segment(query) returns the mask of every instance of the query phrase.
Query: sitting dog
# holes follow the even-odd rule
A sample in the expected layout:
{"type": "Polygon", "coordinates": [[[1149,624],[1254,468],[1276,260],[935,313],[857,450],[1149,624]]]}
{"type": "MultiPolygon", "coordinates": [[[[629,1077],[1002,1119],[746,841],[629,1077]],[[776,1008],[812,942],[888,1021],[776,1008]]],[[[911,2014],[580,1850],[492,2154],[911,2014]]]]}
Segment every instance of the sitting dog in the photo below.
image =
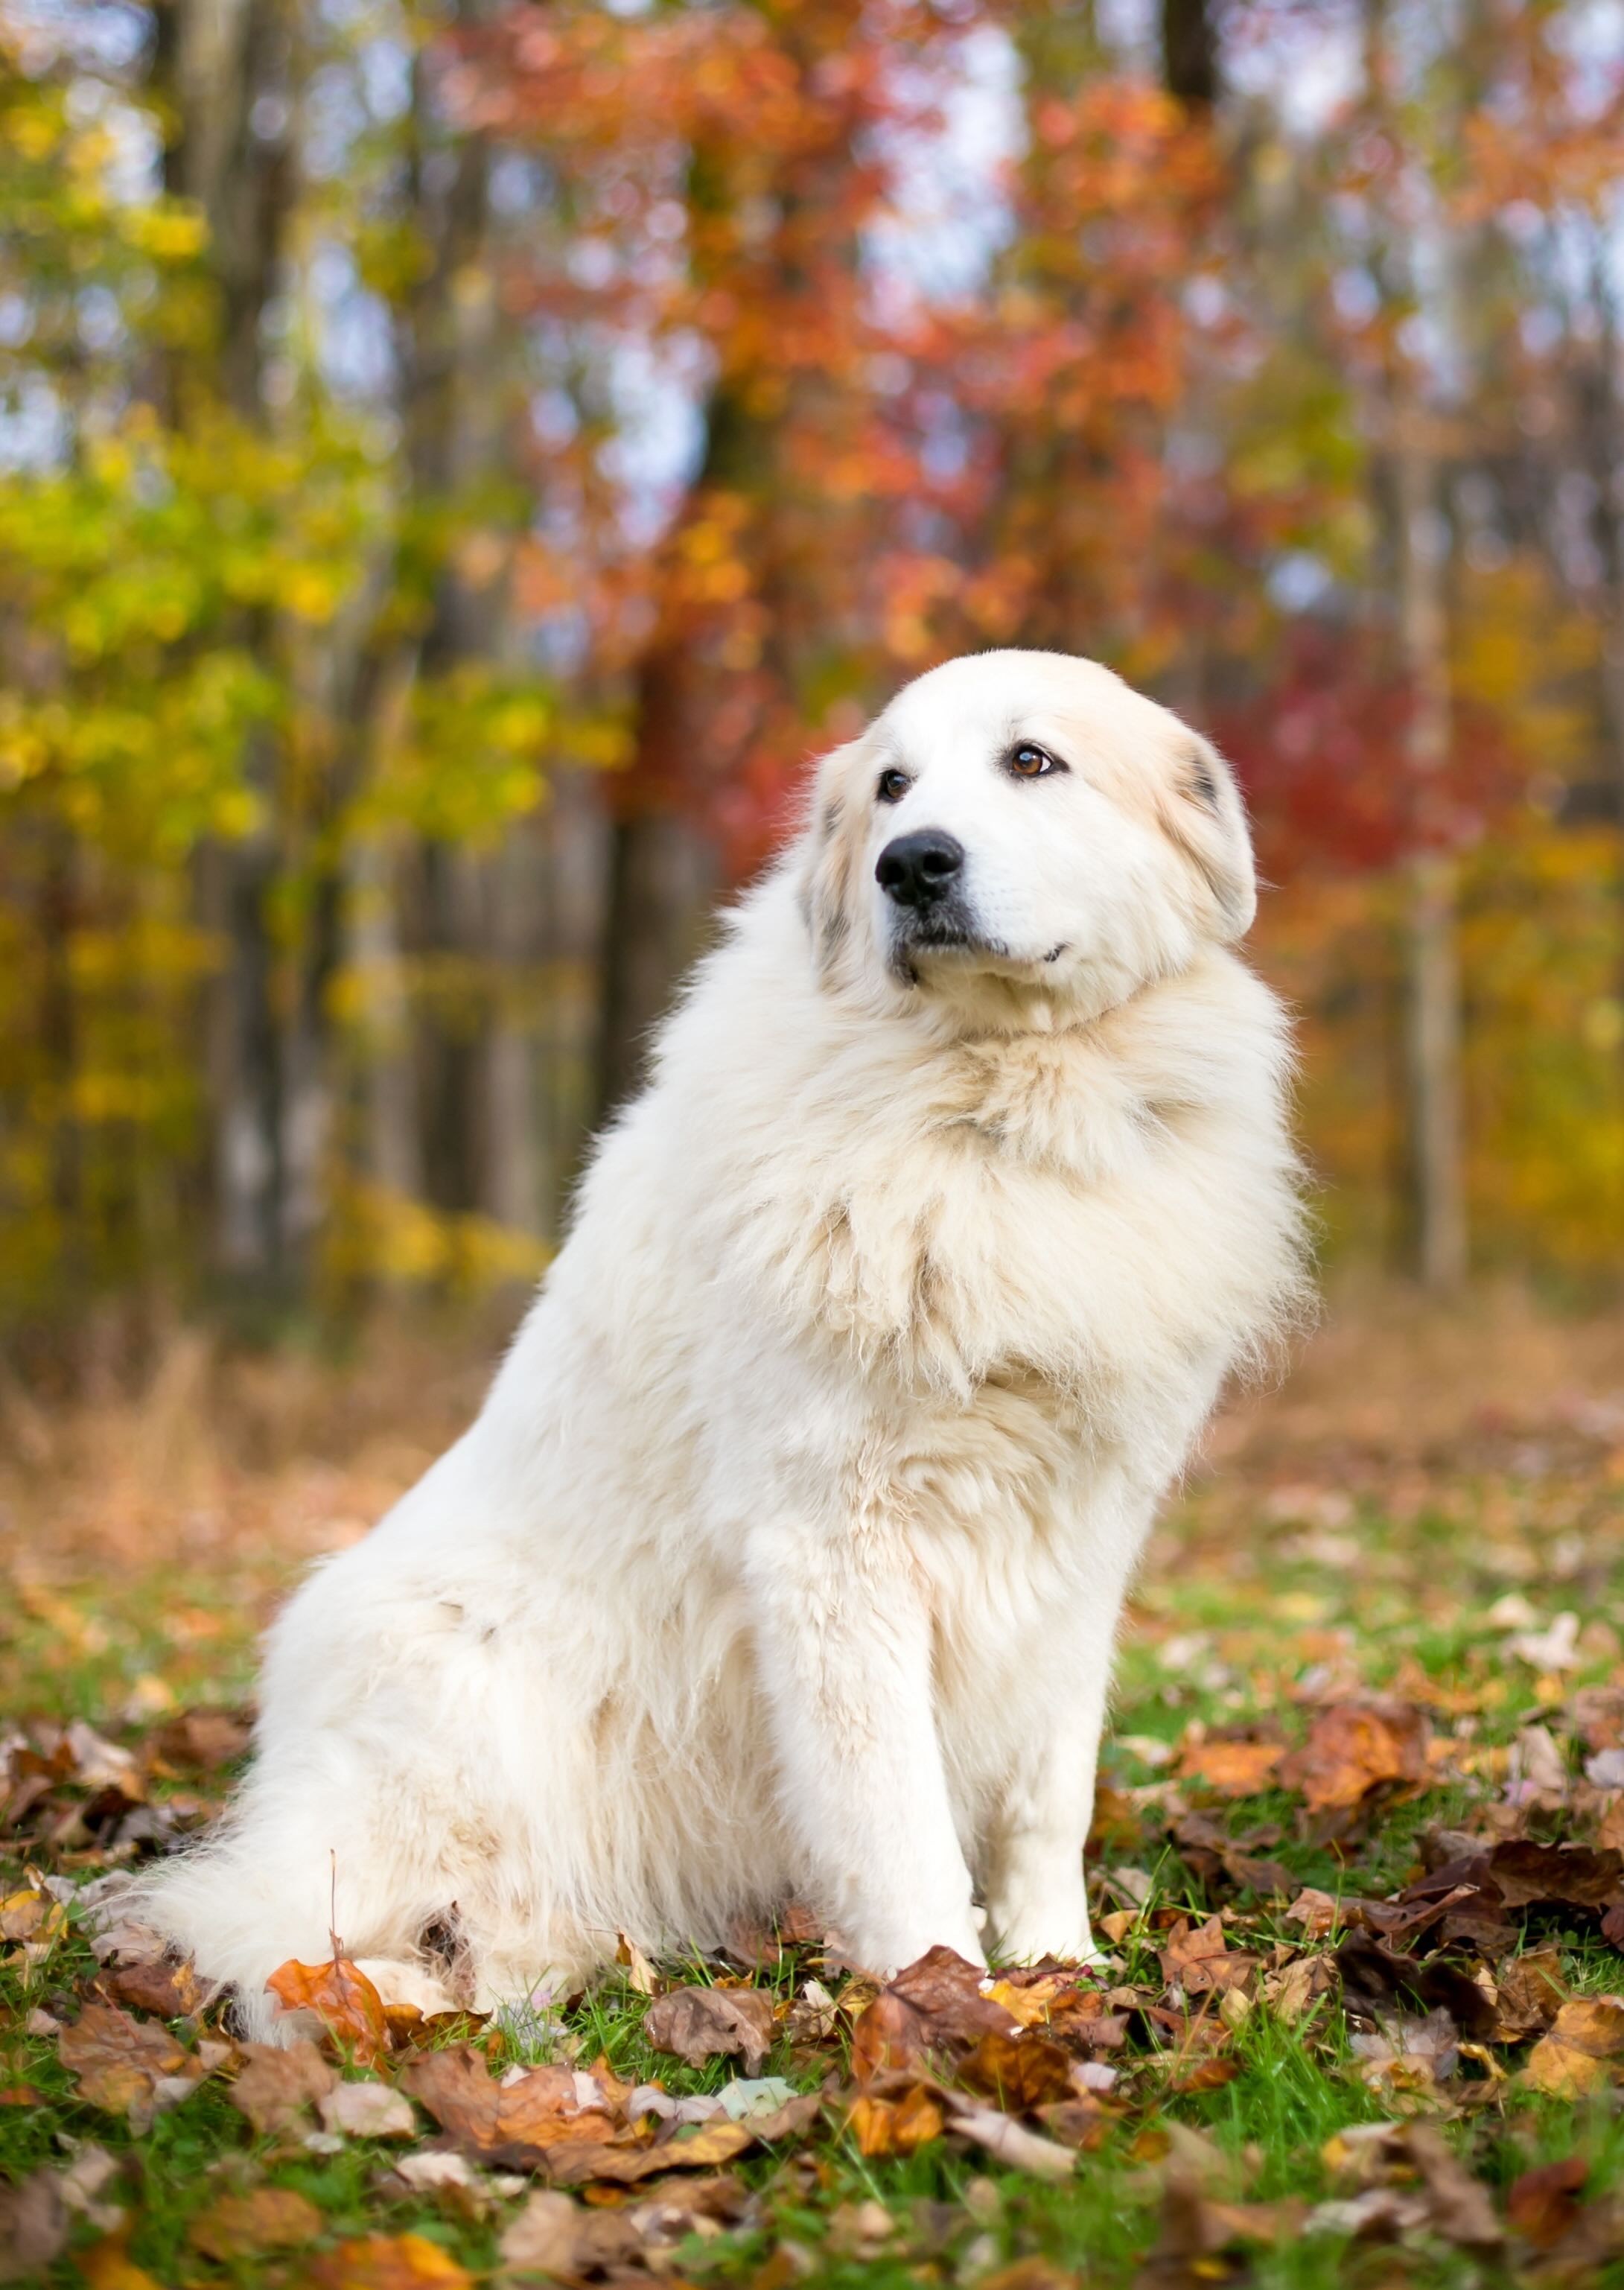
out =
{"type": "Polygon", "coordinates": [[[577,1983],[627,1935],[649,1952],[715,1944],[732,1921],[796,1897],[821,1915],[846,1958],[883,1975],[942,1942],[972,1961],[1091,1955],[1083,1859],[1117,1617],[1148,1527],[1231,1370],[1261,1357],[1305,1300],[1303,1226],[1284,1098],[1291,1056],[1280,1005],[1231,950],[1254,915],[1254,877],[1244,812],[1227,766],[1202,737],[1092,662],[1005,651],[956,660],[922,677],[819,769],[803,830],[735,911],[656,1042],[651,1083],[602,1140],[564,1243],[475,1424],[364,1541],[318,1567],[268,1635],[254,1765],[220,1830],[151,1879],[144,1911],[236,1997],[248,2033],[276,2030],[265,1979],[285,1958],[325,1959],[331,1922],[388,2000],[450,2005],[424,1937],[455,1910],[479,2007],[577,1983]]]}

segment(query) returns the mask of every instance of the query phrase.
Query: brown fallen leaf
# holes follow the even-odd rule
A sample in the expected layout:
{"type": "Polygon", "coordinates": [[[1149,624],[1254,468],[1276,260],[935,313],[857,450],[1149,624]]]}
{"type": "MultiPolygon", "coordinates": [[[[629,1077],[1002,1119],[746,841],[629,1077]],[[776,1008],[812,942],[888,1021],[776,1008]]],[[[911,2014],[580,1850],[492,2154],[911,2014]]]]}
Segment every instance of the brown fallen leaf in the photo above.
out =
{"type": "Polygon", "coordinates": [[[65,2246],[69,2230],[69,2214],[55,2174],[41,2169],[15,2185],[0,2185],[0,2282],[10,2283],[45,2273],[65,2246]]]}
{"type": "Polygon", "coordinates": [[[232,2105],[246,2118],[257,2134],[266,2135],[293,2131],[307,2109],[330,2091],[337,2079],[334,2070],[311,2041],[302,2040],[286,2048],[257,2043],[243,2043],[238,2053],[243,2065],[226,2092],[232,2105]]]}
{"type": "Polygon", "coordinates": [[[411,2102],[404,2094],[384,2084],[371,2080],[338,2083],[317,2099],[318,2110],[324,2130],[357,2138],[404,2138],[412,2136],[417,2126],[411,2102]]]}
{"type": "Polygon", "coordinates": [[[992,2108],[955,2106],[949,2128],[980,2145],[999,2162],[1053,2182],[1073,2176],[1076,2160],[1073,2150],[1028,2130],[1014,2118],[992,2108]]]}
{"type": "Polygon", "coordinates": [[[89,2104],[125,2118],[138,2134],[148,2128],[156,2112],[186,2095],[202,2073],[201,2065],[165,2029],[153,2022],[138,2022],[114,2006],[93,1999],[86,2004],[78,2022],[62,2030],[58,2046],[61,2064],[78,2078],[78,2095],[89,2104]]]}
{"type": "Polygon", "coordinates": [[[533,2193],[500,2238],[500,2250],[505,2270],[516,2273],[568,2278],[614,2270],[636,2260],[644,2242],[639,2222],[620,2210],[586,2209],[565,2194],[549,2190],[533,2193]]]}
{"type": "Polygon", "coordinates": [[[188,2228],[188,2241],[207,2256],[223,2263],[260,2253],[295,2247],[318,2238],[324,2226],[321,2212],[307,2198],[292,2190],[261,2186],[244,2193],[221,2197],[193,2219],[188,2228]]]}
{"type": "Polygon", "coordinates": [[[1572,1999],[1561,2006],[1548,2034],[1532,2048],[1523,2071],[1524,2079],[1534,2088],[1557,2098],[1572,2098],[1596,2090],[1612,2079],[1608,2063],[1624,2051],[1624,1999],[1607,1995],[1572,1999]]]}
{"type": "Polygon", "coordinates": [[[758,2076],[777,2033],[772,1996],[755,1988],[732,1989],[694,1985],[674,1989],[651,2004],[642,2023],[644,2035],[652,2046],[697,2067],[717,2056],[740,2055],[748,2077],[758,2076]]]}
{"type": "Polygon", "coordinates": [[[871,2158],[908,2154],[940,2136],[946,2119],[936,2094],[928,2085],[915,2085],[897,2101],[860,2094],[854,2102],[847,2121],[862,2155],[871,2158]]]}
{"type": "Polygon", "coordinates": [[[60,1936],[67,1927],[67,1909],[42,1887],[30,1886],[0,1899],[0,1940],[13,1942],[24,1942],[40,1944],[60,1936]]]}
{"type": "Polygon", "coordinates": [[[247,1755],[251,1742],[250,1722],[246,1713],[218,1707],[200,1707],[179,1712],[150,1736],[150,1748],[169,1766],[214,1773],[247,1755]]]}
{"type": "Polygon", "coordinates": [[[401,2072],[400,2086],[423,2105],[461,2149],[477,2158],[489,2158],[511,2149],[539,2150],[572,2140],[607,2142],[621,2127],[605,2111],[579,2107],[575,2071],[558,2063],[536,2067],[510,2083],[495,2080],[483,2054],[466,2043],[416,2056],[401,2072]]]}
{"type": "Polygon", "coordinates": [[[1567,1997],[1559,1950],[1548,1947],[1511,1958],[1497,1968],[1497,2021],[1492,2038],[1495,2042],[1513,2042],[1548,2030],[1567,1997]]]}
{"type": "Polygon", "coordinates": [[[553,2186],[574,2186],[595,2181],[628,2185],[673,2169],[716,2168],[756,2144],[772,2145],[799,2135],[810,2127],[825,2105],[824,2094],[818,2092],[796,2097],[770,2114],[752,2116],[741,2122],[721,2114],[696,2126],[676,2126],[648,2146],[572,2143],[545,2150],[510,2149],[500,2158],[513,2164],[543,2168],[553,2186]]]}
{"type": "Polygon", "coordinates": [[[334,1958],[320,1966],[308,1966],[292,1958],[271,1974],[265,1984],[285,2012],[306,2010],[314,2014],[329,2037],[350,2052],[362,2065],[373,2066],[388,2054],[388,2037],[385,2010],[377,1989],[364,1973],[341,1956],[335,1941],[334,1958]]]}
{"type": "Polygon", "coordinates": [[[866,2086],[883,2075],[903,2072],[924,2065],[926,2058],[925,2023],[921,2014],[900,1998],[882,1990],[858,2017],[852,2033],[852,2066],[858,2086],[866,2086]]]}
{"type": "Polygon", "coordinates": [[[97,1983],[120,2003],[165,2020],[192,2016],[200,2011],[205,1999],[190,1962],[167,1955],[154,1961],[117,1965],[97,1983]]]}
{"type": "Polygon", "coordinates": [[[1509,1909],[1542,1905],[1602,1910],[1624,1897],[1624,1855],[1615,1849],[1602,1850],[1579,1846],[1555,1846],[1524,1837],[1500,1841],[1487,1856],[1487,1875],[1509,1909]]]}
{"type": "Polygon", "coordinates": [[[986,1975],[950,1949],[938,1946],[900,1974],[868,2003],[852,2029],[852,2062],[854,2078],[864,2088],[884,2073],[917,2070],[932,2055],[948,2055],[973,2046],[984,2034],[1015,2035],[1021,2022],[1002,2000],[981,1988],[986,1975]]]}
{"type": "Polygon", "coordinates": [[[1212,1739],[1187,1745],[1177,1769],[1180,1779],[1195,1782],[1223,1797],[1235,1799],[1258,1794],[1272,1786],[1285,1752],[1283,1744],[1265,1742],[1212,1739]]]}
{"type": "Polygon", "coordinates": [[[1339,2230],[1356,2233],[1425,2223],[1446,2240],[1468,2248],[1494,2249],[1504,2238],[1488,2190],[1471,2175],[1432,2124],[1411,2123],[1384,2123],[1351,2126],[1332,2137],[1323,2150],[1323,2159],[1336,2179],[1376,2194],[1387,2190],[1405,2190],[1419,2177],[1424,2192],[1420,2204],[1404,2195],[1411,2206],[1401,2218],[1373,2205],[1364,2222],[1350,2218],[1339,2230]]]}
{"type": "Polygon", "coordinates": [[[1031,2033],[1018,2039],[992,2031],[985,2035],[960,2064],[958,2073],[964,2082],[994,2098],[1004,2110],[1020,2114],[1073,2095],[1072,2057],[1059,2045],[1031,2033]]]}
{"type": "Polygon", "coordinates": [[[1332,1704],[1316,1713],[1305,1744],[1283,1760],[1278,1777],[1282,1786],[1301,1792],[1311,1814],[1357,1809],[1376,1789],[1402,1783],[1415,1788],[1425,1784],[1429,1775],[1427,1750],[1429,1730],[1425,1712],[1409,1704],[1373,1701],[1332,1704]]]}
{"type": "Polygon", "coordinates": [[[1215,1916],[1194,1929],[1183,1918],[1172,1929],[1159,1955],[1164,1977],[1170,1987],[1176,1986],[1192,1997],[1245,1988],[1257,1966],[1254,1958],[1229,1951],[1222,1921],[1215,1916]]]}
{"type": "Polygon", "coordinates": [[[470,2290],[474,2278],[436,2243],[420,2234],[408,2233],[394,2237],[372,2235],[346,2240],[332,2250],[303,2262],[302,2284],[309,2290],[470,2290]]]}
{"type": "Polygon", "coordinates": [[[1513,2183],[1507,2199],[1508,2220],[1516,2232],[1537,2249],[1548,2250],[1567,2234],[1580,2216],[1579,2197],[1589,2173],[1585,2158],[1576,2155],[1524,2172],[1513,2183]]]}

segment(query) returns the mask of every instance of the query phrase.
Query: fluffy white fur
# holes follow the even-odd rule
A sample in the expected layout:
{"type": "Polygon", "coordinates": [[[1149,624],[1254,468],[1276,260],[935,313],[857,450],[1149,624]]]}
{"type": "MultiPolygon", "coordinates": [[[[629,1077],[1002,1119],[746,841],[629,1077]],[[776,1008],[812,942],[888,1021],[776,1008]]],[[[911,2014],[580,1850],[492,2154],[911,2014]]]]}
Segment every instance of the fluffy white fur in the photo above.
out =
{"type": "Polygon", "coordinates": [[[865,735],[822,764],[804,831],[738,909],[659,1039],[651,1085],[603,1139],[564,1245],[474,1426],[363,1543],[320,1566],[269,1633],[255,1765],[221,1830],[154,1878],[146,1908],[215,1979],[235,1983],[251,2031],[273,2032],[265,1978],[285,1958],[325,1958],[333,1870],[338,1931],[391,1996],[445,2001],[420,1935],[455,1904],[484,2005],[584,1974],[628,1934],[646,1950],[714,1942],[732,1918],[797,1895],[822,1911],[854,1960],[884,1972],[944,1942],[972,1959],[1091,1951],[1082,1857],[1118,1611],[1149,1523],[1230,1370],[1271,1340],[1301,1297],[1301,1230],[1282,1095],[1289,1053],[1280,1007],[1230,950],[1254,908],[1250,845],[1228,770],[1197,735],[1097,666],[1058,655],[1004,653],[957,660],[908,685],[865,735]],[[894,836],[944,828],[964,847],[954,944],[929,945],[875,880],[877,854],[894,836]],[[1020,741],[1039,741],[1056,765],[1028,780],[1008,760],[1020,741]]]}

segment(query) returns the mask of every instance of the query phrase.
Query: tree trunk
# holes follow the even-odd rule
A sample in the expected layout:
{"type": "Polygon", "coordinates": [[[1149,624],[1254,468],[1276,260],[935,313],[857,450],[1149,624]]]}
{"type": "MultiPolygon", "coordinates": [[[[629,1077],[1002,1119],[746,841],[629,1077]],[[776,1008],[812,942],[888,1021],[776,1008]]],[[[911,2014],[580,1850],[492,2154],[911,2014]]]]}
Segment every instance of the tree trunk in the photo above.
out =
{"type": "Polygon", "coordinates": [[[649,1036],[669,1005],[681,971],[696,949],[716,872],[714,857],[696,824],[681,808],[680,756],[692,700],[683,659],[676,648],[660,645],[645,657],[638,680],[638,751],[623,783],[611,788],[612,810],[602,941],[599,955],[601,993],[597,1061],[596,1116],[600,1125],[634,1093],[644,1077],[649,1036]]]}
{"type": "Polygon", "coordinates": [[[1161,41],[1164,84],[1170,94],[1191,108],[1209,108],[1216,103],[1220,90],[1219,44],[1211,0],[1161,0],[1161,41]]]}
{"type": "Polygon", "coordinates": [[[1417,1267],[1426,1286],[1443,1293],[1457,1288],[1466,1278],[1468,1248],[1463,1155],[1461,984],[1459,961],[1456,864],[1436,843],[1436,781],[1448,762],[1452,735],[1443,529],[1436,459],[1422,433],[1423,412],[1408,409],[1396,442],[1397,511],[1403,644],[1413,697],[1405,757],[1413,783],[1417,846],[1407,869],[1407,1041],[1417,1267]]]}

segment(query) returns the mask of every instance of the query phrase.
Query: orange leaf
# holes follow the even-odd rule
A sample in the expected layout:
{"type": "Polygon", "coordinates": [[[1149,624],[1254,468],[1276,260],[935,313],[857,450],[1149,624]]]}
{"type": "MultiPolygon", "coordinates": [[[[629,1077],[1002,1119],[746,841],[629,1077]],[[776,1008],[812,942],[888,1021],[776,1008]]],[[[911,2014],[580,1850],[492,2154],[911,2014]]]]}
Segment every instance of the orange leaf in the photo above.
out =
{"type": "Polygon", "coordinates": [[[1180,1778],[1197,1782],[1220,1795],[1230,1798],[1242,1798],[1258,1793],[1272,1784],[1285,1751],[1279,1743],[1216,1740],[1190,1744],[1184,1751],[1179,1768],[1180,1778]]]}
{"type": "Polygon", "coordinates": [[[302,2280],[312,2290],[468,2290],[474,2278],[436,2243],[412,2232],[393,2237],[372,2235],[346,2240],[332,2251],[303,2262],[302,2280]]]}
{"type": "Polygon", "coordinates": [[[330,1963],[312,1966],[290,1959],[269,1976],[266,1988],[277,1998],[284,2011],[310,2010],[333,2039],[353,2049],[356,2057],[363,2065],[375,2065],[388,2052],[388,2025],[381,1997],[368,1977],[356,1965],[336,1955],[330,1963]]]}

